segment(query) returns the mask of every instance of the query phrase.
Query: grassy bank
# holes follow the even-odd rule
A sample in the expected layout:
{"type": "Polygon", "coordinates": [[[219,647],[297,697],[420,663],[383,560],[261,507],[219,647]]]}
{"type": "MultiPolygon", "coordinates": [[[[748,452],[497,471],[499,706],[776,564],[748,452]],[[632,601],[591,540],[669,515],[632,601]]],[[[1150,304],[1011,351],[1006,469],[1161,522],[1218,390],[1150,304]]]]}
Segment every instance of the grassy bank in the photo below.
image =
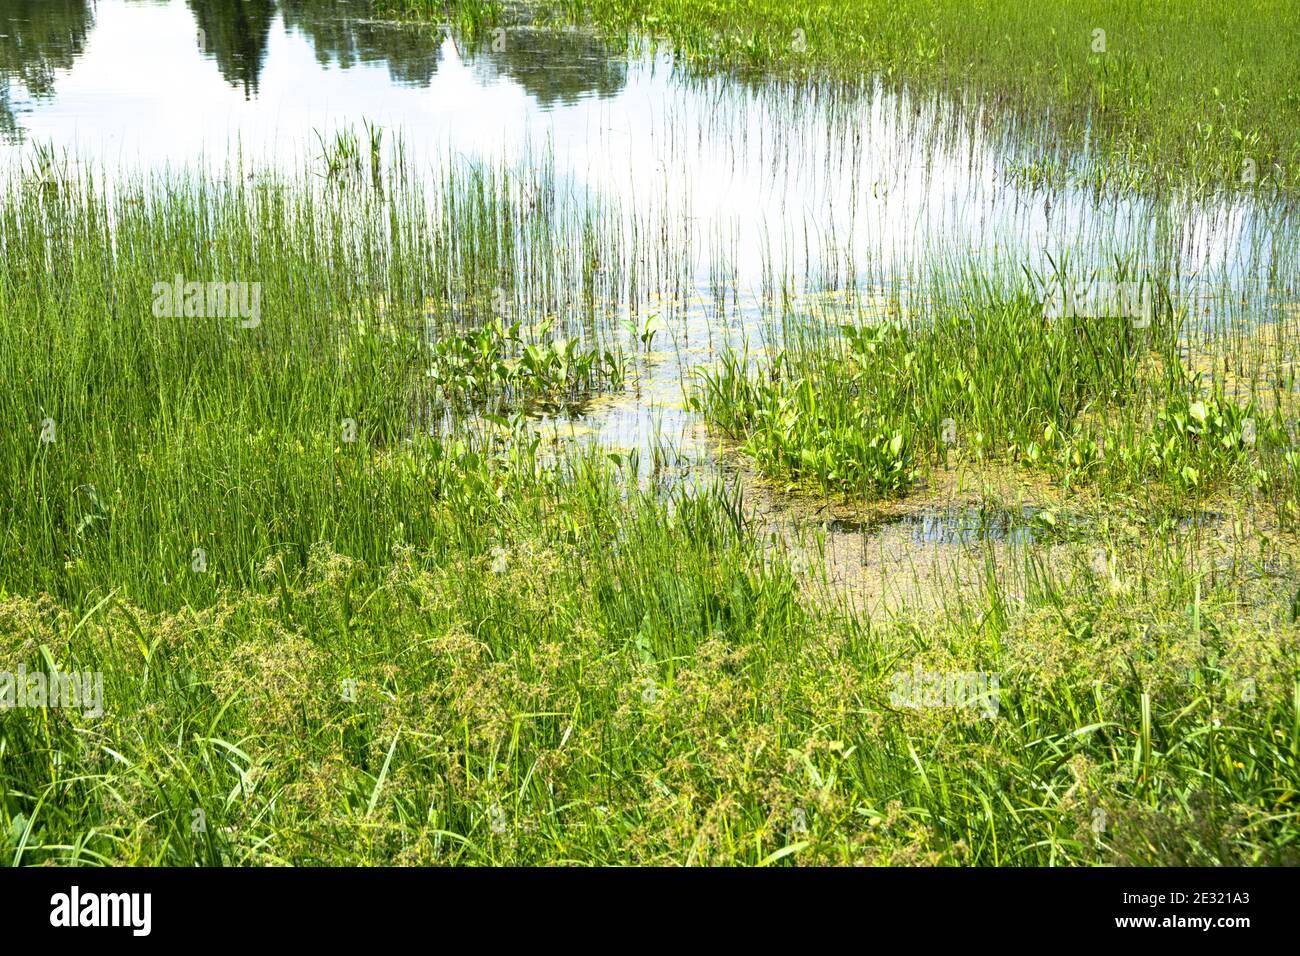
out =
{"type": "Polygon", "coordinates": [[[1300,725],[1294,629],[1272,584],[1240,581],[1210,589],[1186,554],[1155,552],[1122,570],[1139,584],[1121,592],[1084,568],[1071,580],[1044,580],[1025,606],[995,586],[934,617],[874,625],[800,603],[789,571],[763,563],[724,494],[622,503],[600,470],[581,470],[477,516],[435,505],[436,531],[376,567],[316,545],[302,567],[293,553],[268,555],[265,585],[161,614],[107,596],[83,614],[44,598],[4,598],[4,664],[103,670],[107,716],[27,709],[5,715],[0,762],[9,862],[234,863],[776,863],[1167,864],[1294,863],[1300,725]],[[897,700],[897,674],[998,673],[997,710],[914,708],[897,700]]]}

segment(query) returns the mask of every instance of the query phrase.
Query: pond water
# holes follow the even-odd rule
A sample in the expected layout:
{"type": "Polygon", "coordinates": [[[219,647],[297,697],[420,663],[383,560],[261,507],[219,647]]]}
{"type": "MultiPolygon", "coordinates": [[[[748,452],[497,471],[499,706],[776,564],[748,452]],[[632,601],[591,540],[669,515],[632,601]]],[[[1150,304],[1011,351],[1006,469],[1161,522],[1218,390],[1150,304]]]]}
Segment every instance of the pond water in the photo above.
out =
{"type": "Polygon", "coordinates": [[[1264,278],[1272,265],[1276,222],[1249,204],[1215,203],[1200,205],[1128,199],[1100,202],[1085,189],[1035,189],[1019,184],[1015,174],[1025,161],[1062,153],[975,109],[861,85],[695,78],[677,70],[668,55],[614,53],[586,33],[511,28],[495,43],[469,50],[437,26],[407,26],[364,19],[364,0],[0,0],[0,129],[10,154],[31,143],[50,143],[111,171],[223,161],[236,148],[251,159],[296,168],[335,130],[374,122],[400,136],[412,156],[438,159],[450,155],[504,162],[535,156],[540,143],[553,149],[557,171],[587,189],[618,198],[630,216],[661,210],[691,228],[697,276],[708,276],[713,250],[722,250],[740,285],[756,285],[775,261],[793,275],[841,275],[851,259],[857,279],[906,274],[918,258],[982,251],[1020,264],[1140,247],[1177,258],[1182,272],[1264,278]],[[1172,234],[1175,248],[1155,249],[1172,234]]]}
{"type": "Polygon", "coordinates": [[[1041,508],[1025,506],[1016,515],[1006,510],[951,506],[923,510],[913,514],[906,514],[890,519],[867,522],[835,518],[826,525],[830,533],[876,536],[883,531],[902,531],[913,543],[937,545],[973,544],[984,541],[1005,541],[1017,544],[1031,544],[1043,537],[1041,527],[1035,526],[1034,521],[1041,508]]]}

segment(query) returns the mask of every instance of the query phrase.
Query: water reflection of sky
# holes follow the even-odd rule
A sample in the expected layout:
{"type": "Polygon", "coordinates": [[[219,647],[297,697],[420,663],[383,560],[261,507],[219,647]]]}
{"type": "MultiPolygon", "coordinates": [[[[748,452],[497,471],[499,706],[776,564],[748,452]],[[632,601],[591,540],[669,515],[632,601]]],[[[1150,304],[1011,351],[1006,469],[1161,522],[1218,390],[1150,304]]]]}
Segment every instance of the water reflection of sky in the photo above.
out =
{"type": "Polygon", "coordinates": [[[106,0],[91,7],[73,0],[0,0],[0,26],[11,38],[2,63],[17,137],[51,143],[114,169],[176,168],[203,158],[219,164],[236,145],[252,160],[295,167],[320,151],[316,136],[371,121],[398,135],[417,162],[438,165],[449,155],[509,163],[553,149],[558,173],[619,203],[648,228],[670,228],[669,242],[688,240],[694,274],[703,278],[720,257],[742,287],[754,288],[771,272],[835,283],[871,285],[915,271],[918,262],[975,254],[1042,269],[1066,256],[1097,259],[1102,249],[1123,248],[1144,259],[1176,260],[1183,271],[1262,276],[1275,257],[1270,230],[1245,208],[1215,206],[1173,210],[1174,229],[1143,200],[1096,201],[1081,190],[1022,190],[1010,179],[1020,144],[997,136],[997,123],[956,121],[949,111],[889,94],[837,95],[723,80],[687,81],[665,59],[609,57],[590,36],[509,30],[502,49],[464,54],[435,27],[410,28],[359,19],[363,4],[330,0],[141,2],[106,0]],[[41,57],[40,42],[11,40],[43,22],[57,24],[45,34],[46,70],[13,61],[41,57]],[[44,72],[47,95],[32,97],[21,78],[44,72]]]}

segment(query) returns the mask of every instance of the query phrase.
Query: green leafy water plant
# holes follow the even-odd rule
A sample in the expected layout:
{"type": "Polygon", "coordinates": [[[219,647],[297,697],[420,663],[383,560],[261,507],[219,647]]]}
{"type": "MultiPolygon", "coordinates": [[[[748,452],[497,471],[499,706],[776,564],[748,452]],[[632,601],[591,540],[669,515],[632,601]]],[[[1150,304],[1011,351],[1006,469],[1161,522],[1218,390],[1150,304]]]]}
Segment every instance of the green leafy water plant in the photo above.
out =
{"type": "Polygon", "coordinates": [[[622,390],[626,379],[626,361],[615,351],[584,348],[576,338],[547,337],[547,328],[541,331],[538,342],[523,342],[520,323],[497,322],[469,332],[455,333],[440,338],[431,345],[428,378],[451,401],[461,407],[498,398],[509,404],[525,407],[535,402],[575,405],[601,389],[622,390]]]}

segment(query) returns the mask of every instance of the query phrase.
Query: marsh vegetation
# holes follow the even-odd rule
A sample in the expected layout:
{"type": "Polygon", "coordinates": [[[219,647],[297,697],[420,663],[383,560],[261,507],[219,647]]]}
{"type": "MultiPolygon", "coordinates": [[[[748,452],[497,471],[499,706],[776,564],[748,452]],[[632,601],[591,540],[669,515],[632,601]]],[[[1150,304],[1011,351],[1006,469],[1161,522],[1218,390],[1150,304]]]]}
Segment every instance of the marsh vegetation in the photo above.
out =
{"type": "MultiPolygon", "coordinates": [[[[246,23],[215,2],[58,11],[66,43],[0,45],[44,83],[9,120],[0,212],[0,673],[101,673],[103,709],[18,705],[0,711],[0,859],[17,864],[1295,864],[1300,823],[1300,448],[1296,447],[1300,223],[1293,208],[1300,81],[1279,4],[1076,4],[1068,14],[1016,4],[638,2],[515,6],[378,2],[362,23],[330,3],[287,2],[246,23]],[[368,61],[353,78],[400,93],[444,81],[498,106],[506,89],[543,128],[499,139],[374,114],[306,129],[284,153],[88,155],[65,140],[56,92],[94,21],[171,25],[203,29],[218,83],[254,104],[270,37],[315,51],[319,82],[368,61]],[[257,315],[187,296],[188,284],[233,283],[257,315]],[[1053,288],[1090,290],[1053,309],[1053,288]],[[179,307],[156,306],[174,281],[179,307]]],[[[54,22],[19,3],[9,29],[54,22]]]]}

